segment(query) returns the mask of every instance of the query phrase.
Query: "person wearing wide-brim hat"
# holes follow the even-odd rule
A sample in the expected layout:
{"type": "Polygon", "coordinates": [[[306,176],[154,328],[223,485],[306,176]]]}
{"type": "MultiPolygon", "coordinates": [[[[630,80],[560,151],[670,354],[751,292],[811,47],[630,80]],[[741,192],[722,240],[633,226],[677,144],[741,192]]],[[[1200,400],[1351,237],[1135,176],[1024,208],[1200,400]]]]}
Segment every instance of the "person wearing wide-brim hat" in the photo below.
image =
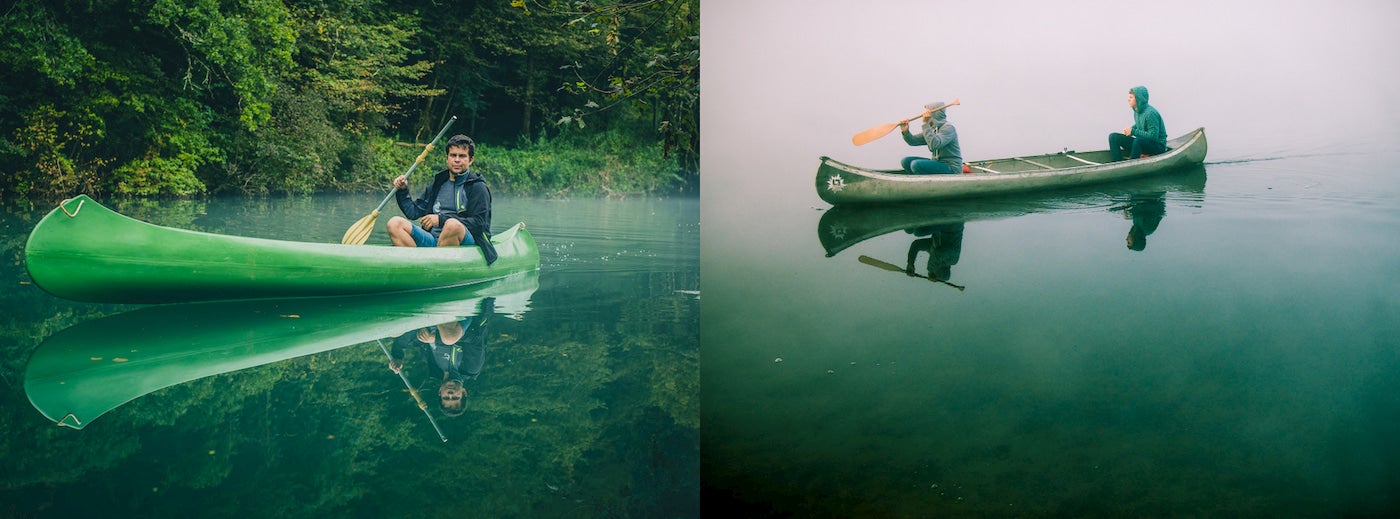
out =
{"type": "Polygon", "coordinates": [[[900,122],[900,128],[905,142],[912,146],[927,146],[931,153],[932,158],[914,157],[906,157],[901,162],[903,169],[913,174],[947,174],[962,173],[963,164],[957,132],[953,125],[947,123],[946,110],[940,110],[946,105],[941,100],[926,104],[922,120],[922,129],[918,135],[911,134],[907,122],[900,122]]]}

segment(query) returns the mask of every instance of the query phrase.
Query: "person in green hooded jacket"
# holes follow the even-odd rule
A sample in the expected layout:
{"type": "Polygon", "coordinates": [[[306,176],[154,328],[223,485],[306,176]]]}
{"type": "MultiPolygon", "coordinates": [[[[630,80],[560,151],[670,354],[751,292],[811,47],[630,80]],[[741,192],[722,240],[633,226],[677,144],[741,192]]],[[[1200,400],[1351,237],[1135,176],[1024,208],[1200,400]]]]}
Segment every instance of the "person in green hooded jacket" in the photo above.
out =
{"type": "Polygon", "coordinates": [[[1112,160],[1117,161],[1126,158],[1140,158],[1166,152],[1166,132],[1161,115],[1155,108],[1148,103],[1149,95],[1146,86],[1135,86],[1130,89],[1128,98],[1130,107],[1134,110],[1134,124],[1124,129],[1123,133],[1113,133],[1109,135],[1109,144],[1112,160]]]}

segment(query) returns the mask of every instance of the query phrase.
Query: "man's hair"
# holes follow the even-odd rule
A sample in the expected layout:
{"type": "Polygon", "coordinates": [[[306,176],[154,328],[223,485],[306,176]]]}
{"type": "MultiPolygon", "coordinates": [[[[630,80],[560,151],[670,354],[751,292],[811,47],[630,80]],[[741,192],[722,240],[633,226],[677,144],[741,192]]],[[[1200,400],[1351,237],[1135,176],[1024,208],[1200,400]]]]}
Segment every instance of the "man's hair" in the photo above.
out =
{"type": "Polygon", "coordinates": [[[469,158],[474,158],[475,148],[475,143],[471,138],[465,135],[458,134],[450,138],[446,146],[446,150],[449,151],[454,147],[466,147],[469,158]]]}

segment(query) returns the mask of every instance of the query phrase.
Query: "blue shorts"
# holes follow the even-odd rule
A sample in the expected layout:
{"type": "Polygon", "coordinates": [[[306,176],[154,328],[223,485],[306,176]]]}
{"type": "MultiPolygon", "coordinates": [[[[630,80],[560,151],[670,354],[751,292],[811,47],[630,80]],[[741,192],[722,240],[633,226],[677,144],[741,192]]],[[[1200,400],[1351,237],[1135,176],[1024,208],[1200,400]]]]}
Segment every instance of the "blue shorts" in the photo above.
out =
{"type": "MultiPolygon", "coordinates": [[[[417,247],[435,247],[438,243],[438,236],[428,231],[417,225],[411,225],[411,235],[417,247]]],[[[464,237],[463,241],[460,245],[464,246],[469,245],[474,245],[474,242],[469,232],[464,237]]]]}

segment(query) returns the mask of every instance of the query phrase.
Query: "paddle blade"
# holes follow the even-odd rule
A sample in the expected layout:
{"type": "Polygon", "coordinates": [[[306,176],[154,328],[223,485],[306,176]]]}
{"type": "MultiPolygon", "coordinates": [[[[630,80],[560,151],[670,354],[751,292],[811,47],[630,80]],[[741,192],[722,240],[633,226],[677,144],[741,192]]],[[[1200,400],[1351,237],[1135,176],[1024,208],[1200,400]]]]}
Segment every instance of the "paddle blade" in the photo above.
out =
{"type": "Polygon", "coordinates": [[[373,228],[379,214],[378,209],[353,224],[345,233],[342,240],[342,244],[355,245],[360,245],[365,244],[373,228]]]}
{"type": "Polygon", "coordinates": [[[897,266],[862,254],[858,259],[859,262],[879,268],[895,272],[904,272],[906,270],[897,266]]]}
{"type": "Polygon", "coordinates": [[[860,146],[883,137],[891,132],[900,125],[897,123],[891,123],[870,128],[853,136],[852,141],[855,146],[860,146]]]}

